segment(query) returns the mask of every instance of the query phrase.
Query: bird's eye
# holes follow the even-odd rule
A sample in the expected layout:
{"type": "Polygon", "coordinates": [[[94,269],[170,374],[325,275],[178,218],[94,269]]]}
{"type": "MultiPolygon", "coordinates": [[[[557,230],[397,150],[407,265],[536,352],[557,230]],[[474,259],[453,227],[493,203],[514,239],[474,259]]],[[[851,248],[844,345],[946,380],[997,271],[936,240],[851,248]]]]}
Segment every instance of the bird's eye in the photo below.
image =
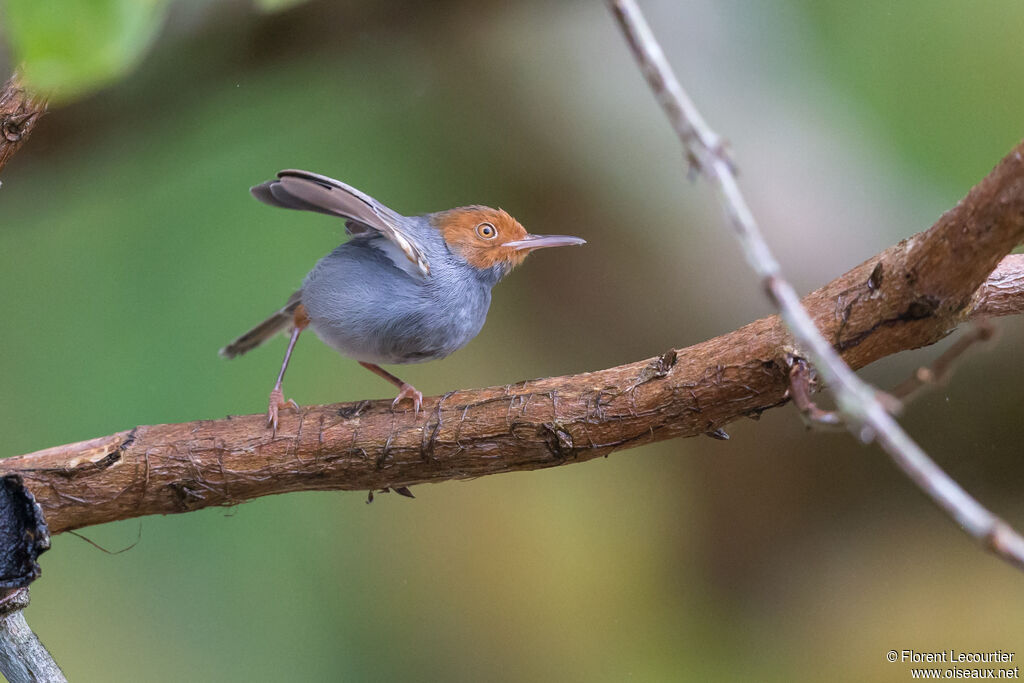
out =
{"type": "Polygon", "coordinates": [[[476,232],[481,238],[489,240],[493,239],[497,236],[497,231],[494,225],[488,222],[484,222],[476,225],[476,232]]]}

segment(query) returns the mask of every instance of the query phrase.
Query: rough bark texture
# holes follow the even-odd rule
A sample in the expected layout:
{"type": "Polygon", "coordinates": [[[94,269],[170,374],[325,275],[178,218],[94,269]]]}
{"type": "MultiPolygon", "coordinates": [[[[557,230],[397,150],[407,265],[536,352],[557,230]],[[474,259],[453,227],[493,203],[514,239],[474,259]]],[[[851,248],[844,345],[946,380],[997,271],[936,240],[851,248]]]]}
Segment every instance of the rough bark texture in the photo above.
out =
{"type": "MultiPolygon", "coordinates": [[[[276,437],[266,428],[264,415],[140,427],[117,434],[8,459],[3,470],[20,473],[44,510],[52,533],[154,513],[177,513],[215,505],[232,505],[258,496],[302,490],[370,490],[556,466],[595,458],[617,450],[669,438],[710,434],[741,416],[753,416],[787,401],[787,354],[797,353],[782,322],[774,315],[687,349],[671,350],[658,357],[600,371],[447,394],[426,399],[418,417],[409,412],[392,413],[389,400],[308,407],[297,414],[285,413],[276,437]]],[[[1024,256],[1003,257],[1024,239],[1024,146],[1019,146],[930,230],[907,239],[860,265],[803,299],[819,328],[855,370],[891,353],[935,343],[971,316],[1015,314],[1024,308],[1024,256]]]]}
{"type": "Polygon", "coordinates": [[[1024,314],[1024,297],[1020,296],[1024,288],[1024,254],[1016,254],[1004,258],[986,281],[985,286],[979,289],[972,304],[972,310],[979,312],[988,317],[997,317],[1024,314]]]}
{"type": "Polygon", "coordinates": [[[4,167],[9,159],[28,138],[37,122],[46,110],[45,101],[28,94],[21,85],[18,75],[14,74],[0,89],[0,171],[4,167]]]}

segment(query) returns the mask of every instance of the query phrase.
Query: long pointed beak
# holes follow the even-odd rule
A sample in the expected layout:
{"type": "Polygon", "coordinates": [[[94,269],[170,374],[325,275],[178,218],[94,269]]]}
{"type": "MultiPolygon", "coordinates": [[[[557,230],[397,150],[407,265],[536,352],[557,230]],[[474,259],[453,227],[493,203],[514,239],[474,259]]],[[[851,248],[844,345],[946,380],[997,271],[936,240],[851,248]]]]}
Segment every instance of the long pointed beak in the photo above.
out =
{"type": "Polygon", "coordinates": [[[510,247],[517,250],[530,250],[549,247],[577,245],[581,245],[586,243],[586,241],[577,237],[561,235],[533,235],[531,234],[522,239],[504,243],[502,246],[506,247],[510,247]]]}

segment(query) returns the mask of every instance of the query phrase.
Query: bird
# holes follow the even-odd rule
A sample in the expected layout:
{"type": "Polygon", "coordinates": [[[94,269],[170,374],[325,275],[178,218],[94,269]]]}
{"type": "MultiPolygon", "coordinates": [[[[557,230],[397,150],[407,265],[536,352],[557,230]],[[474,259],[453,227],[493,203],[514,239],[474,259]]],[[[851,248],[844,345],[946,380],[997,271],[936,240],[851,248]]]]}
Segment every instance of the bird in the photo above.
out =
{"type": "Polygon", "coordinates": [[[537,235],[528,233],[518,221],[502,209],[474,205],[407,217],[355,188],[332,178],[304,170],[281,170],[275,178],[250,188],[251,195],[268,206],[315,212],[343,219],[349,239],[318,261],[283,306],[259,324],[220,350],[222,357],[238,357],[280,333],[289,331],[289,340],[277,379],[269,396],[266,424],[276,433],[282,409],[300,409],[295,400],[285,400],[281,384],[300,333],[308,327],[326,344],[399,388],[391,410],[408,398],[417,415],[423,402],[422,393],[383,368],[380,364],[410,364],[444,358],[467,344],[480,332],[489,310],[492,288],[534,251],[542,248],[586,244],[584,239],[566,235],[537,235]]]}

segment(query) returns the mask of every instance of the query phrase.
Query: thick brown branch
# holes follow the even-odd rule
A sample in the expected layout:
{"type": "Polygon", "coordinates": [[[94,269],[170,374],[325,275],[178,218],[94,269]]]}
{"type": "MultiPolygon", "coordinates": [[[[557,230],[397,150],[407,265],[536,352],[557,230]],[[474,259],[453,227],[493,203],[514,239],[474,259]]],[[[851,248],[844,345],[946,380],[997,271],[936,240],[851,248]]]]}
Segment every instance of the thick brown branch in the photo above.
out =
{"type": "Polygon", "coordinates": [[[0,171],[4,167],[9,159],[28,138],[39,119],[46,112],[46,102],[31,95],[22,87],[19,77],[15,74],[0,88],[0,171]]]}
{"type": "MultiPolygon", "coordinates": [[[[302,490],[368,490],[550,467],[592,459],[622,449],[668,438],[702,435],[742,416],[753,415],[786,402],[788,335],[775,315],[700,344],[651,359],[595,372],[448,394],[426,400],[422,414],[391,413],[389,400],[304,408],[298,415],[285,414],[276,438],[265,426],[265,415],[140,427],[113,435],[4,460],[5,470],[20,472],[44,510],[52,533],[149,514],[183,512],[213,505],[232,505],[258,496],[302,490]]],[[[909,296],[900,303],[873,295],[866,278],[880,261],[890,273],[904,273],[909,242],[922,239],[918,235],[851,271],[804,299],[821,327],[834,339],[859,341],[847,346],[846,357],[856,368],[884,355],[934,342],[970,314],[992,316],[1019,311],[1024,304],[1024,255],[1008,256],[965,311],[944,308],[946,317],[884,316],[911,306],[922,290],[893,286],[891,297],[909,296]]]]}

